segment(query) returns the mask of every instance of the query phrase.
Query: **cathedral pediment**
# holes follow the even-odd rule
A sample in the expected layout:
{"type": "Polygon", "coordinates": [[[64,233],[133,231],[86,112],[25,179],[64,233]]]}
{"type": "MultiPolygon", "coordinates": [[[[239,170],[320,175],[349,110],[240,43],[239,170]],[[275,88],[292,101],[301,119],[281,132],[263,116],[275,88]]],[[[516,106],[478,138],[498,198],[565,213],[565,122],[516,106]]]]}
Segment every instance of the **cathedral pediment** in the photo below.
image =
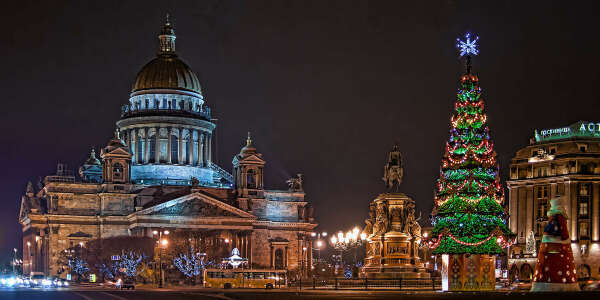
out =
{"type": "Polygon", "coordinates": [[[261,157],[256,154],[253,154],[243,157],[238,156],[234,157],[233,164],[245,163],[246,164],[264,164],[265,162],[261,157]]]}
{"type": "Polygon", "coordinates": [[[223,217],[246,218],[257,218],[253,215],[244,211],[206,195],[197,192],[165,202],[134,213],[134,215],[141,216],[176,216],[199,217],[223,217]]]}
{"type": "Polygon", "coordinates": [[[131,155],[126,149],[122,148],[115,148],[115,149],[109,152],[104,153],[104,155],[108,154],[113,155],[118,155],[129,156],[131,155]]]}

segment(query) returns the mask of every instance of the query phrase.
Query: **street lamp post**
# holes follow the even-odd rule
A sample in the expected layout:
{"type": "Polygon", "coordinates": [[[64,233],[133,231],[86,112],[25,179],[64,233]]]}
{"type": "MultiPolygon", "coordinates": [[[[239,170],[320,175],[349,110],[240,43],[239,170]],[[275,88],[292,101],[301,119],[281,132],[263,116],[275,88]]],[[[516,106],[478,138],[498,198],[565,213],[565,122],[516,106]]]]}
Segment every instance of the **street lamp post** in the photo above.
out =
{"type": "Polygon", "coordinates": [[[13,275],[17,276],[16,275],[16,271],[17,257],[17,250],[16,248],[12,249],[14,250],[13,265],[13,275]]]}
{"type": "Polygon", "coordinates": [[[168,244],[168,240],[161,237],[164,235],[168,235],[170,231],[166,230],[159,230],[161,231],[154,230],[152,234],[158,237],[157,243],[159,248],[159,281],[158,288],[162,288],[163,286],[163,279],[162,260],[162,251],[168,244]]]}
{"type": "Polygon", "coordinates": [[[31,252],[30,250],[31,242],[29,241],[27,241],[28,255],[28,271],[31,272],[32,264],[31,252]]]}
{"type": "Polygon", "coordinates": [[[307,266],[305,265],[306,257],[306,252],[307,248],[305,247],[303,247],[302,250],[302,273],[301,278],[305,277],[307,272],[306,273],[306,268],[307,266]]]}
{"type": "Polygon", "coordinates": [[[319,233],[312,232],[311,235],[313,237],[317,237],[315,245],[318,253],[318,261],[320,261],[320,251],[323,245],[323,243],[321,239],[321,237],[327,237],[327,232],[323,232],[319,233]]]}

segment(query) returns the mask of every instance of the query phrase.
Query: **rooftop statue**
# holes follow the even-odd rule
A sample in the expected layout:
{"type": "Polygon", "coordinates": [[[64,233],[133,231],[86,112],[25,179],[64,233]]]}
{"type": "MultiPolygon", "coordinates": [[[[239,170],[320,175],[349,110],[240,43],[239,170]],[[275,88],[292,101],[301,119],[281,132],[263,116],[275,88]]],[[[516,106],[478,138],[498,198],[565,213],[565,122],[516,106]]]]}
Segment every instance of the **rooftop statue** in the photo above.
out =
{"type": "Polygon", "coordinates": [[[293,178],[293,177],[287,180],[286,182],[288,185],[290,191],[297,191],[302,192],[303,190],[302,183],[303,179],[302,178],[302,174],[297,174],[297,178],[293,178]]]}

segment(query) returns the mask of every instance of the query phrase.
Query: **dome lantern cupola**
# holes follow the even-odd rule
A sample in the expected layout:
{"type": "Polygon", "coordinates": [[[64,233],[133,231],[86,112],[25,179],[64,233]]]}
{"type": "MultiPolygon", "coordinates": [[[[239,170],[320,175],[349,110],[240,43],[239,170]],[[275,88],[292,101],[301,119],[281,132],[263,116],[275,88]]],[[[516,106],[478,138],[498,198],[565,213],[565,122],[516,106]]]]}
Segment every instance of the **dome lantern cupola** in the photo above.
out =
{"type": "Polygon", "coordinates": [[[167,14],[166,19],[159,36],[160,45],[159,54],[162,55],[166,55],[175,54],[175,41],[176,37],[174,29],[172,24],[169,19],[169,14],[167,14]]]}
{"type": "MultiPolygon", "coordinates": [[[[158,36],[159,42],[159,47],[157,57],[152,60],[143,67],[137,75],[131,91],[131,96],[150,93],[177,93],[192,96],[198,98],[202,102],[202,93],[199,79],[193,70],[179,58],[175,51],[175,43],[176,37],[173,22],[167,17],[158,36]]],[[[202,103],[196,103],[201,105],[202,103]]]]}

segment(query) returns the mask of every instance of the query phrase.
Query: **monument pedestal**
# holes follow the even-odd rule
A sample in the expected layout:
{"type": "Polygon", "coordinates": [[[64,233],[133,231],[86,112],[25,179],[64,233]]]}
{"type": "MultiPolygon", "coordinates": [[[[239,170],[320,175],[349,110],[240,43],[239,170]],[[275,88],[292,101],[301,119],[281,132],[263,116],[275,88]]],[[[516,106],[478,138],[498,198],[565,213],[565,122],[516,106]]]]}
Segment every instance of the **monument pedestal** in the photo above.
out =
{"type": "Polygon", "coordinates": [[[371,234],[368,239],[367,248],[367,255],[363,269],[367,278],[382,279],[425,278],[430,278],[418,256],[418,248],[421,238],[421,229],[414,217],[414,200],[402,193],[385,193],[378,196],[371,204],[371,219],[367,224],[373,224],[371,234]]]}

